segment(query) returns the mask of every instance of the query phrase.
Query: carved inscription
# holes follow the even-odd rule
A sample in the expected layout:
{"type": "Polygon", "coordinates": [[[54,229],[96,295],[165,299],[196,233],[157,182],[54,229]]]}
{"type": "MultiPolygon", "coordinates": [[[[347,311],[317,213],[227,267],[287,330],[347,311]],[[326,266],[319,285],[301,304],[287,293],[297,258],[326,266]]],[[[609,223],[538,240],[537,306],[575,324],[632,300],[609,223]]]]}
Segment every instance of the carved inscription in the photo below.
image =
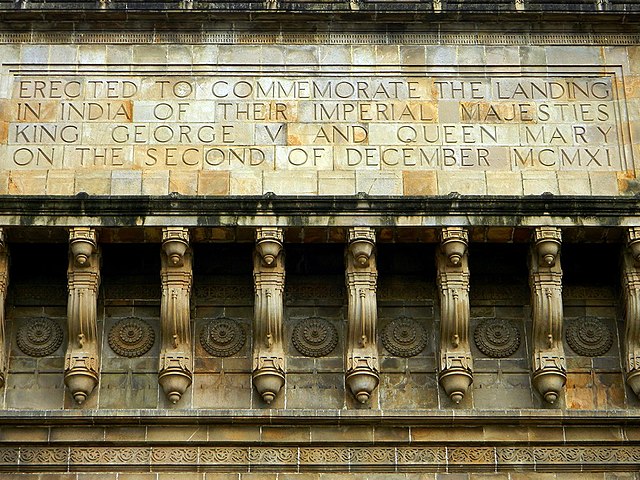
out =
{"type": "Polygon", "coordinates": [[[5,169],[80,169],[98,167],[115,169],[320,170],[523,170],[623,170],[627,168],[620,144],[619,110],[611,76],[497,76],[450,78],[420,74],[348,75],[320,74],[316,76],[272,73],[255,76],[210,75],[177,77],[147,76],[136,77],[18,76],[14,79],[12,98],[1,102],[0,119],[8,124],[3,140],[8,144],[5,169]]]}

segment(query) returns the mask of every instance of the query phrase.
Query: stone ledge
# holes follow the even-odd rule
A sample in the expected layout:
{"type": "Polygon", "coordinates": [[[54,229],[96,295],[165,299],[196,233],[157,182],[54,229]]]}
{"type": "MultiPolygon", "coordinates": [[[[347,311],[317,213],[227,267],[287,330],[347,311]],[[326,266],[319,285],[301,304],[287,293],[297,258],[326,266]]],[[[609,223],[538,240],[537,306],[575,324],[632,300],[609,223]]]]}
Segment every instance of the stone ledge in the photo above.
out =
{"type": "Polygon", "coordinates": [[[546,195],[514,196],[455,195],[432,197],[369,196],[364,194],[353,196],[328,196],[316,197],[272,195],[239,197],[198,197],[171,195],[162,197],[140,196],[93,196],[79,194],[73,197],[57,197],[18,195],[8,195],[0,198],[0,224],[30,226],[44,225],[49,226],[154,226],[158,225],[201,226],[241,225],[246,226],[286,225],[314,226],[327,225],[327,221],[336,226],[347,226],[359,223],[375,226],[398,226],[398,217],[402,217],[402,226],[440,226],[444,216],[451,225],[521,226],[525,225],[586,226],[600,226],[605,227],[637,225],[640,214],[640,201],[635,197],[574,196],[546,195]]]}
{"type": "Polygon", "coordinates": [[[103,409],[91,411],[79,408],[72,410],[0,410],[0,425],[121,425],[230,424],[287,425],[293,424],[320,425],[352,425],[356,424],[379,425],[408,425],[412,426],[431,425],[502,425],[506,424],[531,425],[578,425],[585,426],[608,425],[640,425],[640,417],[637,409],[600,411],[584,410],[532,409],[515,411],[507,410],[485,410],[481,411],[448,409],[399,411],[369,410],[350,410],[222,409],[218,410],[202,409],[167,410],[147,409],[130,410],[126,409],[103,409]]]}

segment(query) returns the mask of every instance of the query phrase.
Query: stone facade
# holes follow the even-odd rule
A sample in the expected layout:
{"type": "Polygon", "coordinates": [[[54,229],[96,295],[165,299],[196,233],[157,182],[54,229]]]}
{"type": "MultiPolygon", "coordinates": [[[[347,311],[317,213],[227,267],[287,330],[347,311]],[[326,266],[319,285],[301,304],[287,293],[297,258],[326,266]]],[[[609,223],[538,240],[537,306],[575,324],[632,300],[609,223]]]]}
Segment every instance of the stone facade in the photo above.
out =
{"type": "Polygon", "coordinates": [[[380,2],[111,2],[0,2],[0,477],[12,480],[150,480],[187,479],[408,480],[637,479],[640,460],[640,215],[636,160],[640,154],[640,35],[636,2],[578,1],[555,6],[542,2],[380,2]]]}

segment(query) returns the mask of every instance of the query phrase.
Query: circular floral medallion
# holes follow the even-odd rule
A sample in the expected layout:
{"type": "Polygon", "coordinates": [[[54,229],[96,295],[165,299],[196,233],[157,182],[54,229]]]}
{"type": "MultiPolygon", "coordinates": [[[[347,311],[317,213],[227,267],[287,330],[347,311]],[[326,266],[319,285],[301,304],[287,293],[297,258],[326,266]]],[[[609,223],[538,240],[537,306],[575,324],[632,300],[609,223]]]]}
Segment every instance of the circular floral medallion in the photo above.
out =
{"type": "Polygon", "coordinates": [[[21,351],[30,356],[35,357],[43,357],[53,353],[61,346],[63,339],[63,331],[59,324],[53,320],[45,317],[27,320],[19,327],[17,333],[17,344],[21,351]]]}
{"type": "Polygon", "coordinates": [[[568,323],[566,331],[566,338],[567,342],[573,351],[579,355],[593,357],[603,355],[611,348],[613,341],[613,336],[609,327],[601,320],[595,317],[582,317],[568,323]]]}
{"type": "Polygon", "coordinates": [[[306,356],[311,357],[319,357],[326,356],[334,350],[338,342],[338,334],[336,329],[333,324],[323,318],[311,317],[298,322],[294,328],[292,338],[293,344],[297,351],[306,356]]]}
{"type": "Polygon", "coordinates": [[[481,352],[489,357],[496,358],[501,358],[508,357],[517,351],[520,345],[520,333],[518,328],[512,321],[499,318],[491,318],[482,321],[477,325],[474,334],[474,340],[477,347],[481,352]]]}
{"type": "Polygon", "coordinates": [[[108,336],[108,342],[111,349],[119,355],[126,357],[138,357],[143,355],[150,350],[154,343],[155,339],[155,334],[153,328],[146,322],[140,318],[132,317],[128,317],[117,322],[111,329],[108,336]]]}
{"type": "Polygon", "coordinates": [[[406,317],[400,317],[388,323],[384,328],[381,335],[383,345],[391,354],[401,357],[411,357],[419,354],[426,347],[427,341],[427,336],[423,327],[414,320],[406,317]]]}
{"type": "Polygon", "coordinates": [[[203,348],[212,356],[225,357],[233,355],[239,351],[244,345],[246,336],[243,328],[237,321],[227,318],[220,318],[211,320],[203,326],[200,332],[200,342],[203,348]]]}

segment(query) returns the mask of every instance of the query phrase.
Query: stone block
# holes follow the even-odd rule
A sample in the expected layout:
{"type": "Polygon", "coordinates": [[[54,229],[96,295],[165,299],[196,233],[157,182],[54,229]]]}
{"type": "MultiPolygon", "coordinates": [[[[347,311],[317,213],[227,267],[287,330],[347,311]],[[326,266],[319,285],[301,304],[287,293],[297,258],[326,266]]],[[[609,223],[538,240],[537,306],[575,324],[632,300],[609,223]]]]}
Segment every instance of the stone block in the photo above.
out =
{"type": "Polygon", "coordinates": [[[125,372],[121,373],[108,373],[102,372],[99,387],[100,391],[99,408],[116,409],[125,407],[128,408],[157,408],[158,404],[158,393],[159,387],[156,374],[135,373],[131,375],[125,372]]]}
{"type": "Polygon", "coordinates": [[[219,442],[223,443],[234,442],[259,442],[261,437],[261,429],[259,426],[237,425],[213,425],[209,427],[209,436],[208,438],[210,442],[219,442]]]}
{"type": "Polygon", "coordinates": [[[615,196],[619,195],[617,177],[615,172],[589,172],[591,194],[597,196],[615,196]]]}
{"type": "Polygon", "coordinates": [[[364,171],[356,171],[356,192],[363,192],[369,195],[402,195],[403,189],[402,172],[386,172],[364,171]]]}
{"type": "Polygon", "coordinates": [[[169,192],[171,193],[175,192],[184,195],[196,195],[198,186],[198,171],[170,171],[169,180],[169,192]]]}
{"type": "Polygon", "coordinates": [[[446,171],[437,171],[438,194],[443,195],[447,195],[454,192],[464,195],[481,195],[486,194],[486,181],[485,172],[477,171],[462,172],[446,171]]]}
{"type": "Polygon", "coordinates": [[[310,427],[299,426],[291,427],[263,426],[261,434],[261,441],[266,442],[279,443],[294,443],[298,445],[302,445],[310,443],[311,434],[310,431],[310,427]]]}
{"type": "Polygon", "coordinates": [[[228,195],[230,191],[230,173],[227,171],[200,171],[198,177],[198,195],[228,195]]]}
{"type": "Polygon", "coordinates": [[[153,45],[143,44],[141,45],[136,45],[133,49],[133,62],[136,64],[140,64],[144,65],[149,64],[154,64],[167,65],[167,45],[153,45]]]}
{"type": "Polygon", "coordinates": [[[381,373],[379,391],[381,408],[388,410],[416,410],[434,408],[438,408],[437,397],[437,383],[434,375],[425,373],[418,373],[413,372],[404,374],[388,373],[381,373]]]}
{"type": "Polygon", "coordinates": [[[566,171],[559,171],[557,174],[560,195],[578,195],[587,196],[591,194],[590,179],[584,172],[566,171]]]}
{"type": "MultiPolygon", "coordinates": [[[[21,46],[20,62],[25,63],[29,63],[44,64],[48,62],[49,58],[49,45],[27,44],[26,43],[21,46]]],[[[15,57],[13,60],[15,61],[15,57]]]]}
{"type": "Polygon", "coordinates": [[[146,440],[152,442],[202,442],[208,440],[208,430],[206,426],[148,426],[146,440]]]}
{"type": "Polygon", "coordinates": [[[557,177],[555,172],[526,171],[526,170],[522,172],[523,182],[523,191],[524,195],[540,195],[544,193],[559,194],[559,189],[557,177]]]}
{"type": "Polygon", "coordinates": [[[487,194],[492,195],[522,195],[523,192],[522,177],[519,172],[502,172],[486,171],[487,194]]]}
{"type": "Polygon", "coordinates": [[[376,61],[375,56],[375,46],[371,45],[352,45],[352,61],[354,65],[375,65],[376,61]]]}
{"type": "Polygon", "coordinates": [[[226,373],[201,375],[197,373],[194,375],[192,387],[195,408],[219,408],[223,405],[226,408],[251,408],[252,385],[250,374],[244,374],[226,373]]]}
{"type": "Polygon", "coordinates": [[[78,50],[77,55],[79,63],[85,65],[101,65],[105,64],[106,60],[106,45],[94,44],[82,44],[78,46],[78,50]]]}
{"type": "Polygon", "coordinates": [[[318,195],[354,195],[356,192],[356,187],[355,172],[343,171],[344,172],[322,171],[318,171],[318,195]]]}
{"type": "Polygon", "coordinates": [[[438,194],[437,183],[437,175],[435,171],[424,171],[420,172],[410,171],[403,171],[403,194],[407,196],[417,195],[420,196],[432,196],[438,194]]]}
{"type": "Polygon", "coordinates": [[[320,409],[343,408],[344,404],[344,374],[318,373],[313,374],[291,374],[287,375],[286,390],[288,408],[320,409]]]}
{"type": "Polygon", "coordinates": [[[97,427],[52,427],[50,432],[49,439],[50,442],[67,442],[100,441],[104,440],[104,429],[97,427]]]}
{"type": "Polygon", "coordinates": [[[125,170],[127,171],[113,170],[111,178],[111,195],[140,195],[142,192],[142,171],[135,171],[125,170]]]}
{"type": "Polygon", "coordinates": [[[75,63],[77,60],[78,50],[78,46],[74,45],[51,45],[50,50],[49,58],[51,63],[75,63]]]}
{"type": "Polygon", "coordinates": [[[75,187],[74,186],[75,193],[84,192],[88,193],[90,195],[109,195],[111,191],[111,173],[113,172],[96,170],[97,171],[88,171],[78,172],[76,176],[75,187]]]}
{"type": "Polygon", "coordinates": [[[8,193],[15,195],[43,195],[46,190],[47,175],[46,171],[18,171],[14,170],[9,172],[8,181],[8,193]]]}
{"type": "Polygon", "coordinates": [[[315,443],[352,442],[356,440],[359,442],[373,442],[373,426],[311,426],[311,441],[315,443]]]}
{"type": "Polygon", "coordinates": [[[69,170],[50,170],[47,176],[46,195],[74,195],[74,184],[75,180],[73,171],[69,170]]]}
{"type": "Polygon", "coordinates": [[[5,408],[9,409],[26,410],[58,410],[63,408],[65,391],[62,372],[58,373],[40,373],[36,375],[32,373],[26,374],[12,373],[7,375],[6,386],[5,408]]]}
{"type": "Polygon", "coordinates": [[[296,175],[283,175],[282,172],[264,172],[263,183],[263,193],[272,192],[278,195],[314,195],[318,193],[318,183],[317,172],[301,171],[294,174],[296,175]]]}
{"type": "Polygon", "coordinates": [[[154,171],[144,171],[142,175],[142,194],[155,196],[162,195],[167,195],[169,192],[169,170],[156,170],[154,171]]]}
{"type": "Polygon", "coordinates": [[[230,195],[262,195],[263,191],[263,174],[261,171],[257,172],[251,171],[247,172],[235,171],[230,172],[230,195]]]}
{"type": "Polygon", "coordinates": [[[133,58],[133,47],[130,45],[120,45],[117,44],[113,45],[106,45],[106,64],[124,64],[131,63],[133,58]]]}

